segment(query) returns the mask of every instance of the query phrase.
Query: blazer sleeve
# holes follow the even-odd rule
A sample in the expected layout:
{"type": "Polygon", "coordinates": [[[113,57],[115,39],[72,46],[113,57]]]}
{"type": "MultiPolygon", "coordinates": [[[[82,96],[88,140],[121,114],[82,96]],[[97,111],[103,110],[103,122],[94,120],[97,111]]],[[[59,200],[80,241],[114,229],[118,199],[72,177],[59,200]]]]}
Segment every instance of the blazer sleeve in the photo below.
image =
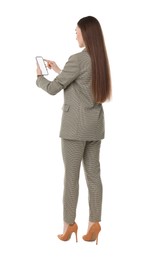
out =
{"type": "Polygon", "coordinates": [[[70,56],[63,69],[61,73],[52,81],[51,81],[47,79],[43,76],[38,77],[36,81],[36,85],[45,91],[52,95],[56,95],[57,93],[63,89],[67,88],[79,75],[80,71],[78,57],[79,56],[75,54],[75,55],[70,56]]]}

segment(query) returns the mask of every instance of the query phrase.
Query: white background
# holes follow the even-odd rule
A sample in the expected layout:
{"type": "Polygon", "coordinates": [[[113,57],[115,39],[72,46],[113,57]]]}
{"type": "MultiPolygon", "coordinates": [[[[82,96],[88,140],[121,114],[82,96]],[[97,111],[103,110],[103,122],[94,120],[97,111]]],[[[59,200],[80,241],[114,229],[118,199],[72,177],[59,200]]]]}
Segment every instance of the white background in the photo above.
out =
{"type": "MultiPolygon", "coordinates": [[[[65,0],[55,1],[51,0],[17,1],[6,0],[0,3],[0,75],[1,79],[0,96],[0,260],[6,260],[10,259],[25,260],[60,259],[64,257],[71,259],[95,259],[130,260],[165,259],[165,177],[165,100],[165,40],[164,36],[165,12],[163,0],[139,0],[81,1],[65,0]],[[54,60],[62,68],[70,55],[80,50],[76,40],[75,30],[77,22],[80,18],[87,15],[96,16],[102,25],[110,61],[113,90],[113,96],[112,101],[104,104],[106,123],[106,139],[102,142],[101,157],[101,171],[104,190],[102,222],[102,230],[99,236],[99,244],[84,242],[81,237],[87,231],[88,214],[87,191],[82,168],[80,180],[80,193],[76,220],[79,226],[78,237],[80,241],[76,244],[74,234],[68,242],[58,241],[57,234],[61,233],[63,228],[62,217],[63,167],[59,134],[63,100],[63,92],[55,96],[51,96],[36,86],[36,72],[35,55],[41,55],[45,58],[54,60]]],[[[50,73],[49,78],[53,78],[55,74],[50,73]]]]}

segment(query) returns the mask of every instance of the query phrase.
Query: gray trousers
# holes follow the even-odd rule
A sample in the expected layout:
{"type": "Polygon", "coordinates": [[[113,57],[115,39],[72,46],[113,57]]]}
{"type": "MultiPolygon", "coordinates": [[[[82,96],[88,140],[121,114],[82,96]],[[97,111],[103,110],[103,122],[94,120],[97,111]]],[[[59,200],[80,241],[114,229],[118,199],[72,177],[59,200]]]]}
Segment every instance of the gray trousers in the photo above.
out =
{"type": "Polygon", "coordinates": [[[101,141],[80,141],[74,140],[62,139],[62,152],[64,164],[65,171],[64,180],[63,207],[63,218],[65,222],[70,224],[75,222],[76,215],[76,211],[78,199],[79,191],[79,178],[81,162],[83,163],[85,177],[88,189],[89,207],[89,221],[93,222],[97,222],[101,221],[102,199],[102,183],[100,175],[100,161],[99,163],[100,149],[101,141]]]}

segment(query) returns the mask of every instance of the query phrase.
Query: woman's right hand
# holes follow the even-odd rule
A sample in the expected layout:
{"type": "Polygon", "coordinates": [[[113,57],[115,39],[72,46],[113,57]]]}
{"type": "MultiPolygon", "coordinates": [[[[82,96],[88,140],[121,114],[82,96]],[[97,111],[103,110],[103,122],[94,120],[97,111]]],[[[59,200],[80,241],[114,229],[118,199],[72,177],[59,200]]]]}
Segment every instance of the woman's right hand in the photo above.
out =
{"type": "Polygon", "coordinates": [[[55,72],[59,74],[61,71],[61,70],[55,62],[50,60],[44,60],[47,62],[47,66],[49,69],[53,69],[55,72]]]}

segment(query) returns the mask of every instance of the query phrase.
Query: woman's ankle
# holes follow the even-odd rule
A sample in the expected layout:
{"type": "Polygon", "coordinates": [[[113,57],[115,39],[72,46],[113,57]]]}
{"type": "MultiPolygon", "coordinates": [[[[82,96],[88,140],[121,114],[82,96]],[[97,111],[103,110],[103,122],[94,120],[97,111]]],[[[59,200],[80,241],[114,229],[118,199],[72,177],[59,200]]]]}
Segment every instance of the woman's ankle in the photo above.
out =
{"type": "Polygon", "coordinates": [[[63,235],[65,233],[69,225],[69,224],[64,221],[63,231],[63,235]]]}

